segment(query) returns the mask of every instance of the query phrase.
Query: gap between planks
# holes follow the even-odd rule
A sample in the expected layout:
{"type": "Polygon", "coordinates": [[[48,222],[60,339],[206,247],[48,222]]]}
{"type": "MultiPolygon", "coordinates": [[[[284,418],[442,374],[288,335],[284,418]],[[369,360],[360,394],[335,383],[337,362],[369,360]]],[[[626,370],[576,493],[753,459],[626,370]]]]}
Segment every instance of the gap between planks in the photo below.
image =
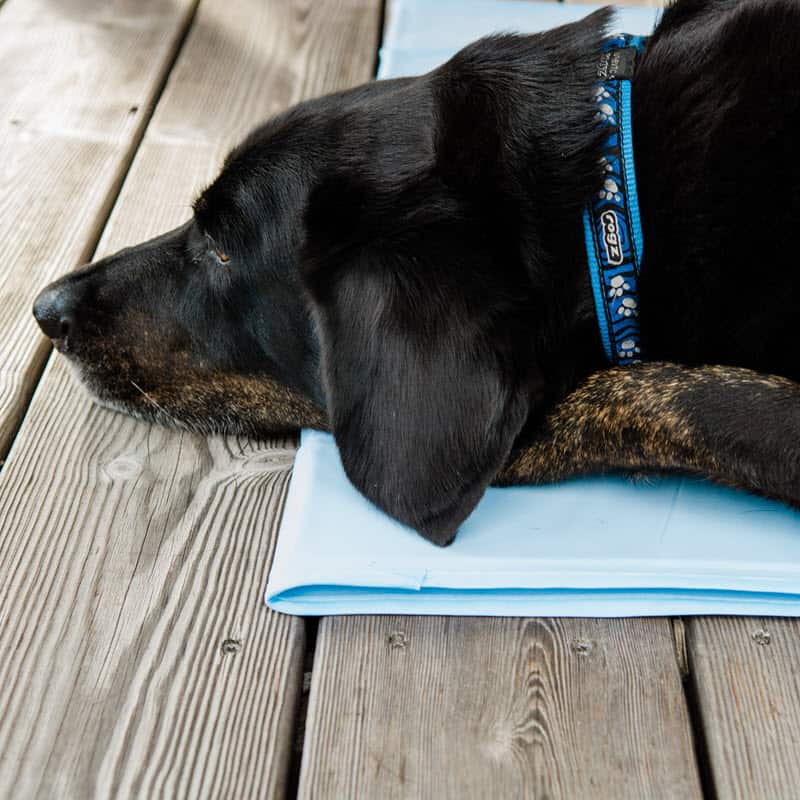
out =
{"type": "Polygon", "coordinates": [[[713,786],[719,797],[740,797],[755,800],[795,800],[800,781],[800,619],[706,616],[687,619],[687,637],[692,694],[697,698],[697,722],[708,756],[708,783],[713,786]]]}

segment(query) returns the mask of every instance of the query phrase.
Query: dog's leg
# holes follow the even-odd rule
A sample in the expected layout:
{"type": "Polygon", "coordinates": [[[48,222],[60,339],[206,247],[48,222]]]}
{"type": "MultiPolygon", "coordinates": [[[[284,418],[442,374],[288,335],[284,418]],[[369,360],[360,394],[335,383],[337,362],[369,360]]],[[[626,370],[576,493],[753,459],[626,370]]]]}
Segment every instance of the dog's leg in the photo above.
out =
{"type": "Polygon", "coordinates": [[[550,482],[576,475],[614,471],[679,471],[700,474],[718,482],[757,492],[800,506],[800,384],[779,377],[759,374],[745,369],[718,366],[689,368],[663,362],[618,368],[593,374],[546,417],[539,431],[515,451],[495,482],[501,485],[550,482]]]}

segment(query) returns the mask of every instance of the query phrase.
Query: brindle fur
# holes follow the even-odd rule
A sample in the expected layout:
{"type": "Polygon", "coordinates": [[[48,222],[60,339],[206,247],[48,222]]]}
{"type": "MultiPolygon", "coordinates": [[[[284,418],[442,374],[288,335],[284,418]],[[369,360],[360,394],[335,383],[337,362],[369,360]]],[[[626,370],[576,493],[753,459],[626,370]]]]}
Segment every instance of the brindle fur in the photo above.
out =
{"type": "Polygon", "coordinates": [[[349,478],[366,497],[437,544],[448,544],[489,483],[537,482],[608,470],[681,470],[798,504],[798,360],[794,344],[800,323],[795,231],[800,212],[800,91],[800,5],[794,0],[679,0],[666,10],[638,65],[633,84],[634,141],[645,250],[640,282],[641,329],[652,364],[606,371],[582,243],[581,209],[602,180],[600,141],[592,97],[598,52],[611,12],[535,36],[494,36],[474,43],[428,75],[371,84],[301,104],[261,126],[230,154],[219,177],[198,198],[192,219],[172,232],[97,262],[49,286],[35,302],[36,318],[99,401],[146,418],[197,430],[266,436],[307,425],[333,430],[349,478]]]}
{"type": "Polygon", "coordinates": [[[724,484],[781,499],[795,506],[800,505],[800,448],[796,437],[800,421],[800,385],[792,381],[739,368],[717,366],[690,368],[668,363],[652,363],[594,373],[547,416],[530,441],[519,444],[505,468],[497,475],[496,484],[507,485],[552,482],[575,476],[608,472],[673,471],[701,475],[724,484]],[[759,419],[771,420],[768,430],[756,423],[759,419]]]}

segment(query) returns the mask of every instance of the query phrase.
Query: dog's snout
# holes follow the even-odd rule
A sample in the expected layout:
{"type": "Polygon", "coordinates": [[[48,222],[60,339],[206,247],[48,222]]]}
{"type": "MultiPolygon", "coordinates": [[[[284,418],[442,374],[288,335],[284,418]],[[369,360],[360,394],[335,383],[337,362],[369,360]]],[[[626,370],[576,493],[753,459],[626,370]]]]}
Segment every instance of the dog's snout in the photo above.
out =
{"type": "Polygon", "coordinates": [[[74,327],[78,299],[77,294],[68,282],[59,281],[46,287],[38,296],[34,302],[33,313],[40,327],[46,336],[53,340],[66,338],[74,327]]]}

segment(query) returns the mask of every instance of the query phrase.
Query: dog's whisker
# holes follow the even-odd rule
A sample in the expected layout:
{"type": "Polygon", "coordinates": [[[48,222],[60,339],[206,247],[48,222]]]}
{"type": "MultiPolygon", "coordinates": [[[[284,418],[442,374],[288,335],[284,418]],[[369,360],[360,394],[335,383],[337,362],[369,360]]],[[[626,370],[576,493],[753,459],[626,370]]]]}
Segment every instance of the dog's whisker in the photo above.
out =
{"type": "Polygon", "coordinates": [[[143,397],[166,416],[176,424],[177,424],[177,420],[153,398],[134,381],[130,380],[131,385],[144,396],[143,397]]]}

